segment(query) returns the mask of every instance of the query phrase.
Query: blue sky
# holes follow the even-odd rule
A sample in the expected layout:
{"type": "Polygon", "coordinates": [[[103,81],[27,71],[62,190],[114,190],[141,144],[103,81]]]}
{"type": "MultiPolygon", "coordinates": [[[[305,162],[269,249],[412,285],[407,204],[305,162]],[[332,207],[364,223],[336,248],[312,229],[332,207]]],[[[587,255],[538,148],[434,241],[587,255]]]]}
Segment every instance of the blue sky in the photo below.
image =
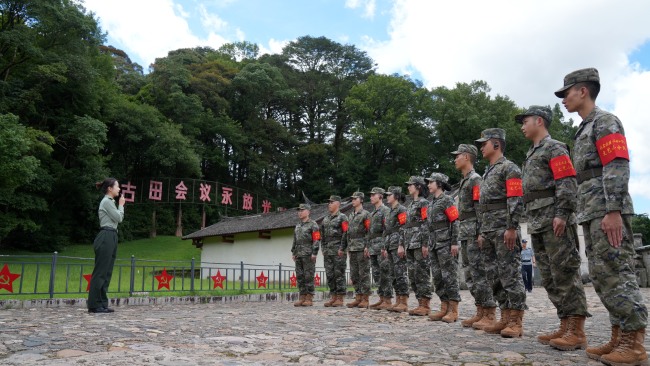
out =
{"type": "MultiPolygon", "coordinates": [[[[208,0],[85,0],[85,7],[94,12],[108,35],[108,43],[125,51],[146,69],[158,57],[165,57],[168,51],[186,47],[205,46],[216,48],[227,42],[246,40],[258,44],[263,52],[277,53],[289,42],[303,35],[324,36],[341,43],[353,44],[365,51],[377,62],[379,72],[408,74],[423,81],[426,87],[446,86],[453,87],[456,82],[487,81],[494,94],[507,95],[523,108],[531,104],[554,104],[560,101],[551,93],[561,85],[563,76],[569,71],[592,66],[600,70],[602,89],[598,104],[619,116],[625,126],[632,157],[630,190],[638,213],[650,213],[650,165],[644,163],[645,157],[650,156],[650,146],[645,139],[650,136],[650,117],[645,110],[650,95],[647,91],[650,81],[650,23],[646,20],[650,11],[650,2],[633,0],[513,1],[505,0],[468,0],[449,2],[414,0],[208,0]]],[[[581,121],[578,115],[568,115],[576,121],[581,121]]]]}

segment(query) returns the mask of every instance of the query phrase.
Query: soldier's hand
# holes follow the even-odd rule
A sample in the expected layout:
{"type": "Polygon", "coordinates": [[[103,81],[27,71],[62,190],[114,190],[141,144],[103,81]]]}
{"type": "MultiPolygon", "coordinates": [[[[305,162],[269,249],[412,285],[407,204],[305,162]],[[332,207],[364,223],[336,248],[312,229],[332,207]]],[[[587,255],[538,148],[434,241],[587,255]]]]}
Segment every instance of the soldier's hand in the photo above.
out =
{"type": "Polygon", "coordinates": [[[364,248],[364,257],[369,258],[370,258],[370,256],[368,248],[364,248]]]}
{"type": "Polygon", "coordinates": [[[457,257],[458,255],[458,249],[459,249],[458,245],[452,245],[451,248],[451,254],[453,257],[457,257]]]}
{"type": "Polygon", "coordinates": [[[383,258],[387,258],[387,253],[386,249],[382,249],[382,256],[383,258]]]}
{"type": "Polygon", "coordinates": [[[292,256],[292,261],[294,261],[295,263],[296,257],[297,256],[292,256]]]}
{"type": "Polygon", "coordinates": [[[400,258],[404,258],[405,257],[405,253],[404,246],[400,245],[399,244],[398,251],[397,253],[400,258]]]}
{"type": "Polygon", "coordinates": [[[556,216],[553,220],[553,230],[556,237],[560,237],[564,235],[565,230],[566,226],[566,220],[564,220],[556,216]]]}
{"type": "Polygon", "coordinates": [[[601,223],[601,228],[607,236],[610,245],[615,248],[620,248],[623,237],[623,222],[622,217],[619,211],[611,211],[604,216],[601,223]]]}
{"type": "Polygon", "coordinates": [[[484,243],[484,239],[482,235],[479,234],[477,238],[477,244],[479,248],[480,249],[481,249],[484,243]]]}
{"type": "Polygon", "coordinates": [[[338,255],[339,257],[343,257],[344,256],[344,252],[340,249],[338,251],[338,255]]]}
{"type": "Polygon", "coordinates": [[[504,243],[507,249],[511,251],[514,249],[517,237],[516,229],[512,228],[506,230],[504,236],[504,243]]]}
{"type": "Polygon", "coordinates": [[[316,261],[317,257],[316,255],[312,255],[311,258],[311,260],[314,264],[316,261]]]}
{"type": "Polygon", "coordinates": [[[429,248],[427,247],[422,247],[422,253],[423,257],[428,257],[429,253],[429,248]]]}
{"type": "Polygon", "coordinates": [[[124,196],[120,196],[118,203],[119,206],[124,206],[126,201],[125,202],[125,198],[124,196]]]}

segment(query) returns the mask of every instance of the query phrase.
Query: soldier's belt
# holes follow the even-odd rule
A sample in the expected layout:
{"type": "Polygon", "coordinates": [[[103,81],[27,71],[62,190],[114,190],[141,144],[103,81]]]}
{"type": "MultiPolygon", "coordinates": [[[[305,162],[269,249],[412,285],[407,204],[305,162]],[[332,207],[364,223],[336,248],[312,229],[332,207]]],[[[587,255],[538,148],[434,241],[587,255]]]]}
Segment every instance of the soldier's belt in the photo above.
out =
{"type": "Polygon", "coordinates": [[[396,228],[386,229],[385,232],[384,232],[386,236],[396,233],[400,232],[399,231],[399,227],[396,228]]]}
{"type": "Polygon", "coordinates": [[[491,203],[485,204],[481,204],[475,205],[476,209],[480,211],[481,212],[485,212],[504,209],[507,209],[507,202],[508,201],[504,200],[503,201],[499,201],[491,203]]]}
{"type": "Polygon", "coordinates": [[[555,197],[555,189],[552,188],[550,189],[543,190],[533,191],[523,195],[523,203],[526,204],[535,200],[544,198],[555,197]]]}
{"type": "Polygon", "coordinates": [[[577,173],[576,177],[577,179],[577,183],[580,184],[585,181],[590,179],[602,176],[603,170],[602,166],[597,168],[594,168],[585,170],[578,173],[577,173]]]}
{"type": "Polygon", "coordinates": [[[354,233],[356,234],[348,234],[348,239],[358,239],[365,238],[366,236],[366,234],[358,234],[354,233]]]}
{"type": "Polygon", "coordinates": [[[468,212],[461,212],[459,216],[459,220],[462,221],[469,219],[476,218],[476,216],[477,216],[475,211],[472,211],[468,212]]]}
{"type": "Polygon", "coordinates": [[[440,229],[447,228],[449,227],[449,223],[448,220],[441,220],[431,223],[429,226],[430,231],[435,231],[440,229]]]}
{"type": "Polygon", "coordinates": [[[408,222],[404,227],[407,228],[420,227],[425,223],[423,222],[408,222]]]}
{"type": "Polygon", "coordinates": [[[381,233],[370,233],[370,234],[369,238],[372,239],[378,238],[383,236],[383,234],[381,233]]]}
{"type": "Polygon", "coordinates": [[[340,243],[341,239],[342,238],[325,238],[322,242],[325,244],[336,244],[340,243]]]}

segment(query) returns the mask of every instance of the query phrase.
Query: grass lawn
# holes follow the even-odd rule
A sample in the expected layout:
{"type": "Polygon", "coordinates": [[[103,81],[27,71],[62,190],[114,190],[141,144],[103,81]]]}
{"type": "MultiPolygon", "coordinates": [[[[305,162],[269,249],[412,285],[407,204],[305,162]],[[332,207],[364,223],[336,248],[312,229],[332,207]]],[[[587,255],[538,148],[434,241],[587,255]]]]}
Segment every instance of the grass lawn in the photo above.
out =
{"type": "MultiPolygon", "coordinates": [[[[243,275],[245,279],[242,290],[240,281],[241,271],[239,267],[227,266],[199,270],[201,250],[194,247],[190,241],[185,241],[173,236],[161,236],[154,239],[145,239],[128,242],[119,243],[117,257],[109,290],[109,297],[148,296],[176,296],[201,295],[218,296],[248,293],[283,292],[296,292],[296,288],[290,286],[291,270],[283,270],[281,280],[277,267],[261,268],[245,268],[243,275]],[[169,289],[165,288],[158,289],[159,281],[154,277],[160,275],[163,268],[174,277],[169,282],[169,289]],[[216,275],[218,269],[223,277],[223,289],[214,287],[213,279],[207,277],[216,275]],[[256,278],[263,271],[268,278],[267,288],[258,288],[256,278]],[[196,278],[191,278],[191,258],[195,258],[196,278]],[[133,294],[130,293],[130,284],[133,272],[133,294]],[[136,260],[133,266],[131,260],[132,254],[136,260]],[[195,290],[191,292],[192,281],[195,290]]],[[[11,273],[21,274],[12,284],[13,293],[1,287],[4,278],[0,277],[0,299],[30,299],[49,298],[50,283],[53,253],[37,253],[3,249],[0,253],[0,270],[6,263],[11,273]]],[[[54,281],[54,298],[73,298],[86,297],[86,288],[88,283],[83,276],[91,274],[94,261],[94,252],[91,244],[69,246],[57,254],[54,281]]],[[[325,291],[326,287],[319,287],[318,290],[325,291]]],[[[321,278],[325,278],[325,273],[320,273],[321,278]]]]}

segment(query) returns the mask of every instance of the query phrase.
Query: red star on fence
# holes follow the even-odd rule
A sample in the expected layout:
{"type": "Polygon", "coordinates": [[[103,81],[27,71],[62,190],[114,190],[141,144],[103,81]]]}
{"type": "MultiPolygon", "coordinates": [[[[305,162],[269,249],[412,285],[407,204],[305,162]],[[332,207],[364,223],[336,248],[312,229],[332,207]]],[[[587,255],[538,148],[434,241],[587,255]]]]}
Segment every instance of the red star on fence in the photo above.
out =
{"type": "Polygon", "coordinates": [[[258,288],[263,288],[261,287],[267,288],[267,281],[268,277],[265,276],[263,270],[260,275],[256,277],[256,278],[258,282],[258,288]]]}
{"type": "Polygon", "coordinates": [[[164,268],[161,274],[154,277],[158,280],[158,287],[157,289],[159,290],[164,287],[166,287],[169,291],[170,289],[170,282],[173,277],[174,276],[167,274],[166,269],[166,268],[164,268]]]}
{"type": "Polygon", "coordinates": [[[90,286],[92,275],[93,274],[84,274],[83,277],[87,282],[86,292],[89,292],[90,286]]]}
{"type": "Polygon", "coordinates": [[[20,274],[14,274],[10,272],[7,264],[5,264],[0,272],[0,289],[5,289],[10,292],[13,293],[13,285],[12,285],[15,280],[20,277],[20,274]]]}
{"type": "Polygon", "coordinates": [[[223,282],[226,278],[226,277],[221,275],[220,270],[218,270],[217,274],[213,276],[209,277],[213,280],[213,289],[217,287],[220,287],[222,290],[223,288],[223,282]]]}
{"type": "Polygon", "coordinates": [[[297,278],[295,274],[296,273],[292,273],[291,277],[289,278],[290,280],[290,287],[296,287],[297,285],[297,278]]]}
{"type": "Polygon", "coordinates": [[[314,285],[316,286],[320,286],[321,284],[321,278],[318,273],[317,273],[314,278],[314,285]]]}

